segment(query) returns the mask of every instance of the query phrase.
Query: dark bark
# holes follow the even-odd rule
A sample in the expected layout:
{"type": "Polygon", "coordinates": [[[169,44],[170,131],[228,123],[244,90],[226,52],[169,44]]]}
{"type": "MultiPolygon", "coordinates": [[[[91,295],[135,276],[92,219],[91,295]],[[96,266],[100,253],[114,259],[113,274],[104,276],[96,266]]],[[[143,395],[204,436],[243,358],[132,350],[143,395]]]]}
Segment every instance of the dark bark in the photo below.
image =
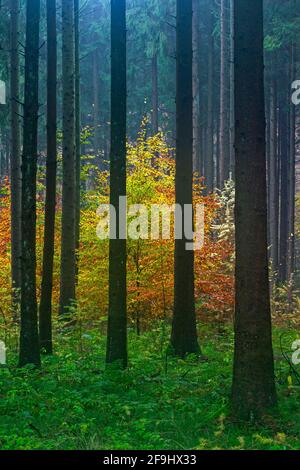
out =
{"type": "Polygon", "coordinates": [[[159,130],[159,126],[158,109],[159,105],[158,104],[158,57],[157,53],[155,53],[152,58],[151,64],[152,78],[152,129],[154,134],[157,134],[159,130]]]}
{"type": "Polygon", "coordinates": [[[230,160],[229,170],[231,178],[234,178],[234,135],[235,129],[234,106],[234,0],[229,0],[230,18],[230,62],[229,71],[230,79],[229,77],[230,97],[229,101],[230,111],[230,115],[229,120],[230,118],[229,133],[229,146],[230,144],[229,153],[229,162],[230,160]]]}
{"type": "Polygon", "coordinates": [[[228,66],[229,62],[228,57],[228,23],[227,4],[227,0],[221,0],[221,59],[220,82],[220,158],[219,165],[220,177],[219,175],[220,183],[220,187],[224,188],[224,183],[229,177],[230,154],[229,131],[229,101],[228,97],[229,85],[229,79],[228,66]]]}
{"type": "Polygon", "coordinates": [[[70,307],[74,305],[75,297],[76,261],[75,245],[76,245],[75,225],[76,211],[76,174],[75,143],[75,65],[74,42],[74,0],[62,0],[62,52],[63,74],[63,171],[62,198],[62,224],[61,247],[60,299],[60,303],[59,312],[61,316],[68,316],[70,312],[70,307]]]}
{"type": "MultiPolygon", "coordinates": [[[[291,105],[290,106],[289,138],[290,139],[289,146],[290,153],[289,164],[289,196],[288,227],[288,242],[287,265],[287,279],[291,283],[294,270],[295,259],[295,198],[296,174],[295,170],[296,148],[295,124],[296,116],[295,106],[291,105]]],[[[290,50],[290,82],[292,82],[296,74],[296,44],[292,42],[290,50]]],[[[294,6],[294,0],[291,1],[291,6],[294,6]]]]}
{"type": "Polygon", "coordinates": [[[289,203],[288,199],[289,195],[289,151],[288,147],[289,143],[289,115],[286,106],[285,101],[283,101],[280,107],[279,128],[280,150],[280,218],[279,235],[280,239],[279,246],[279,282],[284,284],[287,280],[288,232],[288,209],[289,203]]]}
{"type": "Polygon", "coordinates": [[[209,14],[209,41],[208,74],[208,82],[207,105],[207,141],[206,150],[205,173],[205,183],[208,193],[212,192],[214,188],[214,120],[213,111],[214,99],[214,54],[215,50],[214,46],[213,25],[213,15],[211,11],[209,14]]]}
{"type": "MultiPolygon", "coordinates": [[[[119,197],[126,196],[126,106],[127,102],[126,93],[127,88],[126,77],[126,0],[111,0],[111,142],[110,165],[110,202],[115,208],[118,222],[120,209],[119,197]]],[[[120,227],[117,221],[117,240],[110,240],[109,259],[109,306],[106,363],[118,363],[124,369],[127,365],[127,313],[126,264],[127,255],[126,250],[126,240],[119,232],[120,227]]]]}
{"type": "Polygon", "coordinates": [[[279,214],[278,169],[277,140],[277,87],[276,80],[273,78],[270,89],[270,149],[269,182],[269,198],[270,202],[269,209],[270,231],[271,259],[272,259],[273,277],[277,278],[278,264],[278,232],[279,214]]]}
{"type": "Polygon", "coordinates": [[[201,161],[202,129],[200,125],[200,119],[204,119],[202,115],[200,118],[200,73],[199,75],[200,67],[200,20],[199,9],[200,5],[199,0],[193,0],[192,4],[193,10],[192,36],[193,52],[193,169],[201,173],[202,175],[202,166],[201,161]]]}
{"type": "Polygon", "coordinates": [[[12,298],[14,313],[16,317],[16,309],[20,299],[21,275],[21,160],[20,137],[20,126],[19,117],[20,113],[19,98],[19,78],[20,74],[19,65],[19,44],[18,40],[19,32],[19,0],[11,0],[10,4],[11,40],[10,67],[11,119],[11,142],[10,169],[11,191],[11,262],[12,284],[13,294],[12,298]]]}
{"type": "Polygon", "coordinates": [[[79,31],[79,0],[74,0],[74,29],[75,51],[75,154],[76,188],[75,228],[75,237],[76,259],[76,269],[77,279],[78,281],[79,263],[80,228],[80,211],[81,203],[80,205],[81,191],[81,114],[80,110],[81,106],[80,101],[80,65],[79,48],[80,44],[79,31]]]}
{"type": "Polygon", "coordinates": [[[41,296],[39,312],[39,329],[41,350],[48,354],[52,354],[52,299],[53,277],[54,244],[55,234],[56,185],[57,153],[57,140],[56,136],[57,130],[57,56],[56,23],[56,0],[47,0],[47,148],[46,171],[46,190],[45,213],[44,239],[43,256],[43,265],[41,289],[41,296]]]}
{"type": "Polygon", "coordinates": [[[266,145],[265,136],[264,72],[263,55],[263,0],[241,0],[235,3],[234,11],[235,33],[235,150],[236,176],[236,200],[235,213],[236,235],[236,295],[235,318],[235,342],[232,399],[232,412],[237,418],[250,419],[260,416],[276,403],[272,342],[268,268],[267,231],[266,145]]]}
{"type": "Polygon", "coordinates": [[[101,143],[100,120],[100,89],[99,91],[100,86],[99,67],[99,51],[100,50],[96,49],[93,54],[93,115],[94,137],[93,142],[94,140],[94,146],[95,154],[97,157],[97,164],[98,168],[104,167],[101,159],[100,151],[101,147],[101,143]]]}
{"type": "Polygon", "coordinates": [[[219,103],[218,103],[216,116],[215,119],[215,132],[216,136],[215,163],[215,168],[216,166],[215,173],[216,173],[215,178],[215,183],[217,188],[220,188],[220,130],[219,107],[219,103]]]}
{"type": "Polygon", "coordinates": [[[26,17],[25,71],[24,106],[23,146],[22,165],[22,219],[21,223],[22,233],[21,279],[21,321],[19,363],[20,367],[29,364],[40,365],[40,359],[37,314],[36,281],[36,186],[37,164],[37,151],[38,105],[39,46],[40,0],[27,0],[26,17]]]}
{"type": "MultiPolygon", "coordinates": [[[[177,51],[176,55],[177,59],[176,111],[177,127],[176,166],[175,188],[176,194],[176,203],[180,205],[183,212],[185,203],[191,205],[193,200],[193,101],[192,78],[192,0],[177,0],[177,51]]],[[[174,310],[171,339],[172,351],[178,356],[183,357],[190,353],[200,354],[200,349],[198,344],[195,311],[194,274],[194,251],[186,251],[186,239],[183,232],[182,239],[175,240],[175,263],[174,286],[174,310]]]]}

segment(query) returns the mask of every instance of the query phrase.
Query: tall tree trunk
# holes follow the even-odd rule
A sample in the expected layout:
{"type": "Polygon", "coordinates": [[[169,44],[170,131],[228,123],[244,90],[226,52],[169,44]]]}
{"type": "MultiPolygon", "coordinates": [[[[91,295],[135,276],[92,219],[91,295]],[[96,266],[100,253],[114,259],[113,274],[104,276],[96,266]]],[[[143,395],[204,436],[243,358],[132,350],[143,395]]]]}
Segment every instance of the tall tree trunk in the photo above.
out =
{"type": "MultiPolygon", "coordinates": [[[[295,120],[296,116],[295,107],[292,103],[290,106],[290,114],[289,133],[290,143],[289,147],[290,151],[290,156],[289,161],[290,165],[289,169],[290,177],[289,193],[288,236],[288,248],[287,271],[287,279],[291,282],[294,270],[295,238],[295,187],[296,183],[295,176],[295,161],[296,153],[295,120]]],[[[296,74],[296,46],[294,42],[291,44],[290,61],[290,70],[291,82],[293,81],[296,74]]],[[[291,7],[294,3],[294,0],[291,1],[291,7]]]]}
{"type": "Polygon", "coordinates": [[[207,114],[208,118],[207,127],[207,138],[206,153],[205,176],[205,183],[207,188],[207,192],[210,193],[213,191],[214,187],[214,118],[213,114],[214,96],[214,54],[215,50],[214,46],[213,25],[213,14],[211,10],[209,13],[209,44],[208,71],[208,82],[207,105],[207,114]]]}
{"type": "Polygon", "coordinates": [[[280,224],[279,231],[280,235],[279,252],[279,282],[283,283],[287,281],[287,260],[288,238],[288,214],[289,180],[289,152],[288,148],[289,142],[289,116],[286,107],[286,97],[285,94],[281,103],[280,112],[280,125],[279,129],[280,149],[280,224]]]}
{"type": "MultiPolygon", "coordinates": [[[[271,81],[272,81],[270,77],[265,77],[265,89],[267,89],[267,92],[265,92],[265,113],[266,127],[265,131],[266,147],[267,183],[267,214],[268,218],[267,227],[267,235],[268,245],[270,248],[271,242],[271,218],[270,220],[271,212],[271,190],[270,186],[271,178],[271,120],[271,109],[270,105],[271,101],[271,81]]],[[[271,258],[271,248],[268,252],[269,258],[269,263],[271,258]]],[[[272,282],[270,282],[270,289],[272,288],[272,282]]],[[[272,274],[269,280],[272,281],[272,274]]],[[[270,294],[272,291],[270,290],[270,294]]]]}
{"type": "Polygon", "coordinates": [[[80,46],[79,27],[79,0],[74,0],[74,30],[75,52],[75,165],[76,193],[75,197],[76,199],[75,206],[76,204],[75,213],[75,237],[76,259],[76,268],[77,280],[78,282],[79,262],[80,227],[80,210],[81,206],[80,202],[81,194],[81,120],[80,87],[80,63],[79,50],[80,46]]]}
{"type": "Polygon", "coordinates": [[[45,213],[44,239],[43,256],[43,268],[41,288],[41,296],[39,314],[39,329],[41,350],[48,354],[52,354],[52,299],[53,277],[54,244],[55,234],[56,183],[57,153],[57,137],[56,139],[57,126],[56,122],[57,116],[57,67],[56,12],[56,0],[47,0],[47,148],[46,171],[46,190],[45,213]]]}
{"type": "Polygon", "coordinates": [[[62,0],[62,52],[63,74],[63,171],[62,198],[62,224],[61,247],[60,297],[60,304],[59,311],[60,315],[68,315],[71,307],[75,300],[75,289],[76,267],[75,251],[76,239],[75,230],[76,208],[76,180],[75,137],[75,65],[74,42],[74,0],[62,0]]]}
{"type": "Polygon", "coordinates": [[[152,76],[152,129],[154,134],[157,134],[159,130],[159,123],[158,110],[159,106],[158,101],[158,56],[157,52],[155,52],[152,58],[151,64],[152,76]]]}
{"type": "Polygon", "coordinates": [[[270,233],[271,255],[273,272],[273,276],[277,277],[278,265],[278,233],[279,221],[278,176],[278,166],[277,143],[277,87],[276,80],[272,79],[270,91],[270,153],[269,182],[269,186],[270,196],[269,194],[270,204],[269,216],[270,224],[270,233]]]}
{"type": "Polygon", "coordinates": [[[127,364],[127,299],[126,276],[126,236],[124,236],[124,228],[119,224],[120,204],[120,197],[126,196],[126,107],[127,103],[126,92],[127,88],[126,71],[126,0],[111,0],[111,145],[110,168],[110,202],[116,210],[117,227],[115,240],[110,239],[109,260],[109,307],[106,363],[119,362],[121,367],[125,368],[127,364]]]}
{"type": "MultiPolygon", "coordinates": [[[[11,166],[10,170],[11,180],[11,265],[13,297],[13,309],[15,309],[19,303],[20,298],[21,276],[21,161],[19,109],[19,77],[20,73],[19,68],[19,44],[18,40],[19,30],[19,0],[10,0],[11,30],[11,45],[10,68],[11,116],[11,151],[10,162],[11,166]]],[[[17,314],[14,311],[14,316],[17,314]]]]}
{"type": "Polygon", "coordinates": [[[4,175],[7,177],[9,177],[10,173],[10,166],[11,168],[10,161],[10,152],[11,154],[10,147],[10,134],[8,130],[9,129],[5,129],[4,138],[5,145],[4,160],[4,175]]]}
{"type": "Polygon", "coordinates": [[[220,110],[219,105],[219,101],[221,100],[218,100],[218,106],[216,106],[215,125],[216,140],[215,161],[215,165],[216,169],[215,170],[215,184],[217,188],[220,188],[220,137],[220,125],[219,112],[220,110]]]}
{"type": "Polygon", "coordinates": [[[259,416],[276,403],[272,342],[268,268],[267,231],[266,147],[265,140],[264,68],[263,59],[263,0],[240,0],[235,2],[234,13],[235,33],[235,108],[236,204],[235,208],[236,228],[236,296],[235,319],[235,342],[232,399],[232,411],[238,418],[248,419],[259,416]]]}
{"type": "Polygon", "coordinates": [[[24,106],[23,148],[22,163],[22,219],[21,223],[22,233],[21,282],[21,321],[19,363],[20,367],[29,364],[40,365],[40,359],[37,314],[36,281],[36,186],[37,164],[37,146],[38,112],[39,107],[38,100],[39,44],[40,0],[27,0],[26,17],[25,73],[24,106]]]}
{"type": "Polygon", "coordinates": [[[220,169],[220,187],[223,188],[225,182],[229,177],[229,160],[230,156],[229,153],[230,150],[229,145],[229,128],[228,124],[229,118],[228,110],[229,112],[228,93],[229,87],[228,78],[229,74],[228,73],[228,29],[227,6],[227,0],[221,0],[221,59],[220,82],[220,163],[219,161],[220,169]]]}
{"type": "Polygon", "coordinates": [[[229,151],[230,169],[230,177],[234,178],[234,138],[235,127],[234,108],[234,0],[229,0],[230,2],[229,6],[230,10],[230,67],[229,65],[230,71],[230,77],[229,81],[230,93],[230,101],[229,99],[230,112],[229,139],[229,143],[230,147],[229,151]]]}
{"type": "Polygon", "coordinates": [[[192,0],[193,14],[192,35],[193,47],[193,162],[193,169],[201,173],[201,141],[200,110],[200,80],[199,76],[200,64],[200,35],[199,30],[200,26],[199,9],[200,5],[199,0],[192,0]]]}
{"type": "Polygon", "coordinates": [[[99,85],[100,81],[99,72],[99,62],[98,57],[99,51],[96,49],[93,54],[93,117],[94,123],[93,121],[94,129],[94,139],[95,155],[97,155],[97,162],[98,168],[101,168],[102,163],[100,153],[101,144],[100,121],[100,106],[99,85]]]}
{"type": "MultiPolygon", "coordinates": [[[[177,54],[176,116],[177,122],[176,171],[175,183],[176,203],[180,205],[184,217],[186,209],[184,205],[192,205],[193,201],[193,101],[192,78],[192,0],[177,0],[177,54]]],[[[174,309],[171,339],[172,351],[178,356],[183,357],[190,353],[200,354],[197,336],[195,309],[194,282],[194,250],[186,250],[186,243],[192,241],[186,239],[183,229],[181,239],[175,240],[174,309]]],[[[176,223],[183,227],[183,220],[177,218],[176,223]]]]}

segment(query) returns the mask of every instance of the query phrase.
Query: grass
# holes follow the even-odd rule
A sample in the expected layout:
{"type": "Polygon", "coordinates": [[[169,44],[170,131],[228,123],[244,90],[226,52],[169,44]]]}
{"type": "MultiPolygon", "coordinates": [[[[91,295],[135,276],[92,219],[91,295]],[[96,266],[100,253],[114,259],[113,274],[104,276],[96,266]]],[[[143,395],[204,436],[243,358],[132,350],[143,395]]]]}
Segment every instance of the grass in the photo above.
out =
{"type": "Polygon", "coordinates": [[[228,403],[230,394],[232,365],[232,332],[227,328],[222,332],[211,326],[201,326],[200,333],[202,348],[207,360],[200,362],[193,358],[183,361],[165,357],[167,342],[164,329],[158,328],[138,337],[132,331],[129,338],[130,354],[130,368],[123,372],[113,369],[105,371],[104,364],[105,338],[99,333],[100,328],[90,330],[79,338],[77,331],[56,335],[55,356],[43,358],[43,367],[39,370],[29,368],[19,369],[15,366],[17,358],[13,351],[9,352],[8,361],[9,367],[0,369],[0,449],[53,449],[129,450],[248,449],[300,449],[300,389],[297,385],[296,376],[290,373],[288,364],[282,357],[280,346],[281,336],[290,356],[292,340],[298,337],[296,330],[275,329],[274,336],[279,405],[276,414],[266,417],[263,423],[246,425],[231,422],[228,416],[228,403]]]}

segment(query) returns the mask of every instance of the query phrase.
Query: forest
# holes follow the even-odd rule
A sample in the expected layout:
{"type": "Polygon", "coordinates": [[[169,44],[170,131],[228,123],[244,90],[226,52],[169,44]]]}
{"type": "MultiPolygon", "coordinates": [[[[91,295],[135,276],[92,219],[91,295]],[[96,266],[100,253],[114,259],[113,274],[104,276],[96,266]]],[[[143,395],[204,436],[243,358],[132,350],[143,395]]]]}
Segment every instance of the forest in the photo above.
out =
{"type": "Polygon", "coordinates": [[[176,451],[178,455],[191,451],[265,451],[300,450],[300,0],[1,0],[0,5],[0,451],[16,451],[124,451],[176,451]]]}

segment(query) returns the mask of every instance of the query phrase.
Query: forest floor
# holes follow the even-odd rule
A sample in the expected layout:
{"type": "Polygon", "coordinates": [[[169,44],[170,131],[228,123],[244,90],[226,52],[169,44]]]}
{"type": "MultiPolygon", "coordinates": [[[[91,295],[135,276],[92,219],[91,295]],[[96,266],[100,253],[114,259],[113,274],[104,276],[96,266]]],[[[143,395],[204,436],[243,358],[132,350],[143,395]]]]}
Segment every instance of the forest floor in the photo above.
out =
{"type": "Polygon", "coordinates": [[[90,329],[87,333],[81,334],[81,329],[57,334],[55,344],[55,356],[43,358],[43,367],[39,370],[29,368],[17,369],[15,365],[17,358],[15,353],[8,352],[8,366],[0,369],[0,449],[53,449],[128,450],[251,449],[300,449],[300,390],[297,373],[291,373],[288,361],[283,357],[281,343],[291,358],[291,343],[300,336],[295,329],[274,328],[276,371],[279,399],[278,411],[258,424],[240,424],[232,422],[228,416],[228,405],[231,385],[233,338],[232,331],[227,326],[222,330],[213,326],[200,325],[199,331],[205,360],[199,361],[192,357],[185,361],[165,357],[168,331],[160,327],[138,337],[131,331],[129,340],[130,366],[127,371],[104,370],[105,337],[99,333],[100,328],[90,329]]]}

